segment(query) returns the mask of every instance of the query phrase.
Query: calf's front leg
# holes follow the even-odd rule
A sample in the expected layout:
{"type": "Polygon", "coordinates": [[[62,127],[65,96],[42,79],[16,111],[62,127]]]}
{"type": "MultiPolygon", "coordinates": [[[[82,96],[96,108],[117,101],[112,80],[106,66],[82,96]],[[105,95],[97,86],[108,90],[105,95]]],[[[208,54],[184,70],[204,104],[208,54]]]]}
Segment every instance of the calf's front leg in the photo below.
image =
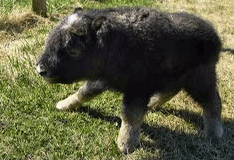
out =
{"type": "Polygon", "coordinates": [[[60,101],[56,104],[56,108],[63,111],[69,110],[79,106],[83,103],[88,101],[99,94],[100,94],[108,88],[106,84],[102,81],[90,81],[88,80],[77,92],[71,95],[65,99],[60,101]]]}
{"type": "Polygon", "coordinates": [[[121,121],[122,119],[121,127],[119,133],[118,139],[117,140],[117,144],[120,151],[126,154],[133,152],[135,148],[139,147],[140,143],[140,128],[143,121],[147,106],[147,102],[149,102],[145,99],[141,98],[130,99],[132,100],[127,99],[127,96],[125,96],[123,102],[123,107],[121,113],[121,121]]]}

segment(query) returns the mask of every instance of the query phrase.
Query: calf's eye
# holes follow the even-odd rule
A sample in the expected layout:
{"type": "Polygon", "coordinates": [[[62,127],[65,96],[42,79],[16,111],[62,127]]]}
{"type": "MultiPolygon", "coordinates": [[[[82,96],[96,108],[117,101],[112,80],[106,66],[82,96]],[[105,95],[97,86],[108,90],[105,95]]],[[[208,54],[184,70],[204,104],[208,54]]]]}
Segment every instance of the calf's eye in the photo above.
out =
{"type": "Polygon", "coordinates": [[[77,49],[73,49],[68,52],[67,53],[72,56],[79,56],[80,55],[80,51],[77,49]]]}

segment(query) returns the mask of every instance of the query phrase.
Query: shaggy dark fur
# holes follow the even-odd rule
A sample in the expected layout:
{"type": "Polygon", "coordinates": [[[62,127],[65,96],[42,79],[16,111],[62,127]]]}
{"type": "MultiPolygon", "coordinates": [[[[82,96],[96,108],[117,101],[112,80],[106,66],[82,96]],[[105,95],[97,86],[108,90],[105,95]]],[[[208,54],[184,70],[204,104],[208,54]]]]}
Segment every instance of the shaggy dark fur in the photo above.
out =
{"type": "Polygon", "coordinates": [[[107,89],[113,89],[124,93],[122,116],[122,124],[118,141],[118,145],[121,151],[127,153],[132,151],[139,143],[136,144],[134,138],[139,139],[138,131],[151,96],[157,95],[160,102],[171,98],[182,89],[186,90],[204,109],[204,117],[208,134],[211,137],[222,137],[221,110],[221,105],[218,91],[216,89],[216,79],[215,66],[218,60],[221,47],[220,39],[210,23],[191,14],[183,13],[163,13],[152,9],[144,8],[116,8],[110,9],[83,11],[77,8],[71,15],[64,18],[62,21],[50,34],[45,47],[44,52],[39,58],[37,65],[37,69],[40,75],[44,77],[49,83],[70,83],[84,79],[89,81],[79,90],[78,96],[82,96],[79,100],[87,98],[89,99],[107,89]]]}

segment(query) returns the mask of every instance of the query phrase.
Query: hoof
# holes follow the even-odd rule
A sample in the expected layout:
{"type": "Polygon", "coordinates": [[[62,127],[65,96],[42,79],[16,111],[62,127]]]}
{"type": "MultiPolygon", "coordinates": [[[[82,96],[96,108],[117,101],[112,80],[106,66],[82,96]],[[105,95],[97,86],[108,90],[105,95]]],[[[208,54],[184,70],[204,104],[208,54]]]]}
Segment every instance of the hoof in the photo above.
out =
{"type": "Polygon", "coordinates": [[[125,154],[129,154],[135,151],[136,148],[139,148],[140,144],[138,140],[135,139],[135,141],[126,142],[123,140],[118,139],[117,142],[118,147],[121,152],[125,154]]]}
{"type": "Polygon", "coordinates": [[[78,98],[73,95],[72,95],[67,98],[61,101],[60,101],[56,104],[56,108],[59,110],[64,111],[72,109],[82,104],[79,102],[78,98]]]}

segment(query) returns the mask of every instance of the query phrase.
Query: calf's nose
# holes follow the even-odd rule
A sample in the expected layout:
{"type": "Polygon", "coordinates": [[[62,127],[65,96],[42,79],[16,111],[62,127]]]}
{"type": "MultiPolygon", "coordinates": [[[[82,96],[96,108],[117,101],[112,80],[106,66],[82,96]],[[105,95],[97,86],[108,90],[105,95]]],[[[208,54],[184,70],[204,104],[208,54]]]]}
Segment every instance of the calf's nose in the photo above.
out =
{"type": "Polygon", "coordinates": [[[47,76],[47,70],[46,72],[45,67],[42,66],[38,64],[36,66],[36,70],[39,74],[39,75],[44,77],[47,76]]]}

